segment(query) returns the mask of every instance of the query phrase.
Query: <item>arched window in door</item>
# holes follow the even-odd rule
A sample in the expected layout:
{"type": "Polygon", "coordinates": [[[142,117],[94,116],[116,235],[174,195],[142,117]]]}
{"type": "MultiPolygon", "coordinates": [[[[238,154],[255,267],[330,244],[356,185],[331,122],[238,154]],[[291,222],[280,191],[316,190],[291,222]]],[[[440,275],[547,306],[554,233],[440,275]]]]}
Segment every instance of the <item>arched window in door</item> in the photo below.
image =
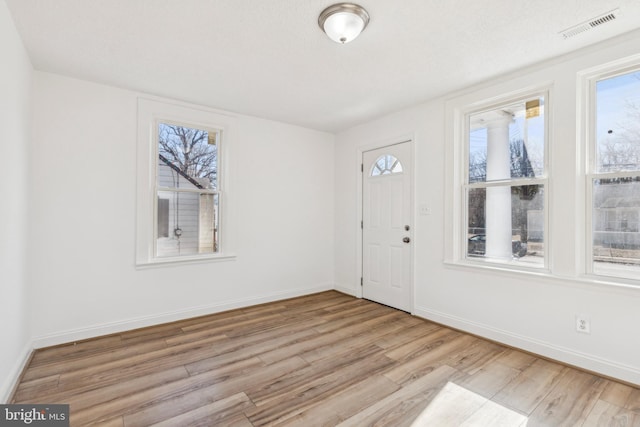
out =
{"type": "Polygon", "coordinates": [[[377,159],[372,168],[370,175],[371,177],[390,174],[401,173],[403,170],[402,165],[398,159],[395,156],[388,154],[381,156],[377,159]]]}

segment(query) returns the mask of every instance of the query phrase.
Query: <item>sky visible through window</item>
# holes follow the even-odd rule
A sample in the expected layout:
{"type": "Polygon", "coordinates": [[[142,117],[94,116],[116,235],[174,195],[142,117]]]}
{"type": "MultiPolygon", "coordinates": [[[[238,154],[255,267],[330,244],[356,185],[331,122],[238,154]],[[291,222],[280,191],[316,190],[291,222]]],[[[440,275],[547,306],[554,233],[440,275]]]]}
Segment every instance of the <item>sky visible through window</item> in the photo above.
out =
{"type": "MultiPolygon", "coordinates": [[[[544,98],[540,96],[539,115],[526,119],[525,102],[507,106],[497,109],[507,112],[513,112],[513,120],[509,127],[509,141],[514,142],[521,141],[526,145],[527,155],[536,176],[540,176],[543,172],[544,168],[544,144],[545,136],[544,117],[545,113],[544,98]]],[[[487,131],[486,127],[478,127],[469,131],[469,166],[471,175],[477,174],[479,169],[486,169],[487,149],[487,131]]],[[[472,176],[470,181],[477,181],[472,176]]]]}
{"type": "MultiPolygon", "coordinates": [[[[600,153],[612,147],[605,147],[606,144],[632,143],[639,146],[636,150],[640,151],[640,70],[622,75],[598,81],[596,85],[596,136],[600,153]]],[[[524,124],[525,119],[523,114],[515,114],[514,120],[509,127],[509,136],[510,140],[524,139],[524,132],[528,135],[527,148],[534,162],[538,160],[535,156],[536,152],[540,152],[544,146],[544,127],[540,119],[543,114],[538,118],[528,119],[526,132],[524,124]]],[[[469,138],[469,158],[487,158],[487,128],[478,128],[470,131],[469,138]]],[[[608,162],[602,156],[600,162],[608,162]]],[[[630,151],[629,146],[625,150],[630,151]]],[[[623,167],[619,164],[617,168],[623,167]]]]}
{"type": "Polygon", "coordinates": [[[623,75],[599,81],[596,86],[597,92],[597,138],[599,139],[607,136],[609,130],[614,130],[622,126],[628,126],[629,122],[634,120],[630,116],[635,114],[636,121],[640,112],[640,71],[623,75]]]}
{"type": "Polygon", "coordinates": [[[640,153],[640,70],[622,75],[598,81],[596,85],[596,137],[598,152],[598,171],[610,171],[630,169],[638,169],[637,161],[640,153]]]}

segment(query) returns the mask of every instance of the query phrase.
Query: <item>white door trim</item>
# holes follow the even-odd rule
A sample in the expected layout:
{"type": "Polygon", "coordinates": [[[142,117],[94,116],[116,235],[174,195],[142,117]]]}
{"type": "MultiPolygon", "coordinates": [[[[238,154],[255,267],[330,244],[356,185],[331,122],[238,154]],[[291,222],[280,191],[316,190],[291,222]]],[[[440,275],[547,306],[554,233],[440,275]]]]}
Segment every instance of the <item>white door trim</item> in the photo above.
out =
{"type": "MultiPolygon", "coordinates": [[[[401,136],[382,140],[369,144],[357,147],[356,152],[357,188],[356,212],[357,212],[355,227],[357,231],[356,258],[356,273],[357,283],[355,296],[358,298],[363,298],[363,290],[361,284],[361,279],[363,276],[363,231],[361,227],[361,222],[363,218],[363,173],[360,168],[363,163],[363,154],[368,151],[404,143],[410,143],[412,168],[413,172],[411,180],[411,197],[410,204],[411,208],[410,217],[412,226],[415,232],[415,186],[416,169],[414,135],[412,134],[406,134],[401,136]]],[[[416,252],[415,247],[411,252],[410,266],[411,302],[410,314],[415,314],[415,292],[414,273],[415,265],[414,261],[416,252]]],[[[416,233],[412,232],[413,237],[412,242],[416,242],[416,233]]]]}

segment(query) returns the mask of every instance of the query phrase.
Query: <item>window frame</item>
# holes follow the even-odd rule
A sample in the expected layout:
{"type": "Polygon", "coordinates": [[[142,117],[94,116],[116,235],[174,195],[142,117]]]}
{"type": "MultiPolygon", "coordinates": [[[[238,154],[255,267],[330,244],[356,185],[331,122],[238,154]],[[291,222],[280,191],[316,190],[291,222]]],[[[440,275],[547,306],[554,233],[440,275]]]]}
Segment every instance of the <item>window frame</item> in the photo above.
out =
{"type": "Polygon", "coordinates": [[[454,206],[455,215],[459,219],[454,222],[454,257],[451,261],[457,264],[482,268],[490,267],[514,271],[541,273],[550,273],[551,250],[550,233],[550,172],[552,97],[552,90],[550,86],[542,86],[505,94],[497,97],[482,100],[462,106],[454,111],[455,116],[453,122],[458,124],[458,130],[454,132],[456,166],[458,170],[457,177],[454,182],[459,202],[454,206]],[[541,185],[544,189],[543,201],[544,205],[543,217],[544,221],[543,239],[544,243],[544,254],[542,266],[534,266],[514,261],[504,261],[468,256],[468,223],[469,219],[468,204],[468,191],[472,189],[502,186],[512,187],[526,185],[541,185]],[[477,114],[494,110],[507,105],[528,100],[533,97],[544,97],[545,116],[544,125],[543,174],[539,177],[517,178],[469,183],[469,153],[470,116],[477,114]]]}
{"type": "MultiPolygon", "coordinates": [[[[177,194],[210,194],[218,197],[218,213],[222,211],[223,198],[221,189],[223,188],[222,178],[224,173],[221,169],[219,158],[224,150],[222,147],[224,138],[222,129],[202,126],[191,123],[178,122],[171,120],[167,120],[160,118],[155,119],[153,140],[155,153],[151,155],[156,159],[154,171],[154,184],[156,197],[154,199],[154,222],[156,225],[154,229],[156,233],[154,236],[154,257],[162,260],[174,258],[182,258],[193,255],[163,256],[158,256],[158,241],[157,226],[159,217],[158,210],[158,201],[160,192],[165,192],[177,194]],[[193,129],[203,130],[208,132],[217,134],[216,140],[217,150],[217,159],[216,164],[217,170],[216,189],[190,189],[174,187],[164,187],[159,184],[159,163],[157,160],[160,153],[158,149],[159,133],[159,128],[161,124],[177,126],[193,129]]],[[[221,245],[219,233],[217,234],[217,239],[214,243],[218,250],[210,254],[217,254],[221,245]]],[[[220,227],[220,215],[217,216],[218,232],[220,227]]],[[[172,233],[168,233],[170,237],[172,233]]],[[[201,256],[201,253],[196,256],[201,256]]]]}
{"type": "MultiPolygon", "coordinates": [[[[184,263],[205,262],[234,259],[233,243],[235,239],[233,217],[229,203],[230,174],[228,170],[229,140],[234,121],[233,116],[194,105],[141,96],[138,101],[137,177],[136,252],[136,267],[140,268],[184,263]],[[218,163],[217,188],[203,192],[218,195],[218,252],[172,256],[157,256],[158,193],[164,189],[158,182],[158,135],[160,123],[170,124],[218,132],[218,163]]],[[[180,191],[193,192],[185,189],[180,191]]]]}
{"type": "Polygon", "coordinates": [[[633,284],[637,284],[638,279],[631,274],[616,274],[604,272],[596,272],[594,266],[594,217],[593,213],[594,185],[595,180],[640,176],[640,170],[630,171],[597,172],[597,133],[596,129],[597,123],[597,90],[596,85],[600,81],[640,71],[640,54],[632,57],[609,63],[584,71],[578,74],[582,97],[578,107],[582,117],[579,117],[580,131],[579,143],[584,149],[585,154],[582,164],[583,185],[585,197],[584,213],[585,221],[583,252],[584,256],[584,264],[582,269],[585,275],[595,280],[613,281],[633,284]]]}

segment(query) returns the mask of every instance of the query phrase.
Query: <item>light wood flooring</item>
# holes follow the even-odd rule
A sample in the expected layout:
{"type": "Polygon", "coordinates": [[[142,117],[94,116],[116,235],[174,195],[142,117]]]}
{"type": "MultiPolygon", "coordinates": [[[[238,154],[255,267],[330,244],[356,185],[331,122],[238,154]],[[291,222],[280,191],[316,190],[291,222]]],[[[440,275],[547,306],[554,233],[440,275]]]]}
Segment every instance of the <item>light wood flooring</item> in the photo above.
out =
{"type": "Polygon", "coordinates": [[[36,350],[14,395],[14,403],[70,403],[71,426],[144,426],[151,425],[174,426],[409,426],[640,426],[640,389],[636,388],[459,332],[375,303],[331,291],[98,338],[72,344],[36,350]]]}

